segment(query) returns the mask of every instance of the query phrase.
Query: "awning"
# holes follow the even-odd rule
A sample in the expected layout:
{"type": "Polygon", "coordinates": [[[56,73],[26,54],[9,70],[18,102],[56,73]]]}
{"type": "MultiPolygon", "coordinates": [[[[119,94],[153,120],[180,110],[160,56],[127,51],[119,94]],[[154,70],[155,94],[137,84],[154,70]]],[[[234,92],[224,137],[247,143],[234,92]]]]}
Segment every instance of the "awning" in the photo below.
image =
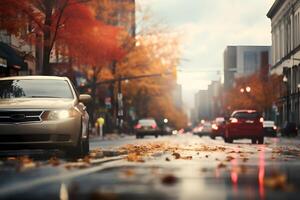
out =
{"type": "MultiPolygon", "coordinates": [[[[0,58],[3,60],[1,61],[6,60],[7,64],[7,67],[10,67],[15,68],[21,71],[25,71],[29,68],[28,67],[27,63],[25,63],[23,58],[21,57],[17,51],[10,46],[2,42],[0,42],[0,58]]],[[[0,66],[0,67],[4,67],[5,66],[0,66]]]]}

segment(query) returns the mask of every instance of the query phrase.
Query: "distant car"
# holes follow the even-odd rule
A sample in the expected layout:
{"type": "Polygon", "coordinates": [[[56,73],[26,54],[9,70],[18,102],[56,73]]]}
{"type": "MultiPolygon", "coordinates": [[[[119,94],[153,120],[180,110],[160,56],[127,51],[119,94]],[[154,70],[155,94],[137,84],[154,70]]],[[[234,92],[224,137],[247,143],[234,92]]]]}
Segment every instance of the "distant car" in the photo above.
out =
{"type": "Polygon", "coordinates": [[[284,125],[281,130],[281,135],[284,136],[297,136],[298,132],[298,129],[296,123],[292,122],[285,122],[284,125]]]}
{"type": "Polygon", "coordinates": [[[225,118],[221,117],[219,117],[215,119],[212,125],[212,129],[210,137],[213,139],[214,139],[219,136],[222,137],[224,136],[226,124],[225,118]]]}
{"type": "Polygon", "coordinates": [[[253,144],[256,144],[258,141],[258,144],[263,144],[264,142],[263,125],[263,118],[260,113],[254,110],[238,110],[233,112],[230,118],[228,123],[226,124],[226,128],[224,137],[224,141],[228,143],[232,143],[234,139],[251,139],[253,144]]]}
{"type": "Polygon", "coordinates": [[[211,122],[206,121],[202,123],[197,126],[193,129],[193,134],[200,136],[198,137],[206,136],[210,136],[210,135],[212,131],[212,126],[211,122]]]}
{"type": "Polygon", "coordinates": [[[12,77],[0,78],[0,149],[22,149],[26,148],[51,149],[60,149],[66,151],[67,155],[82,156],[88,154],[89,150],[89,135],[88,128],[89,116],[83,103],[86,103],[92,98],[88,95],[79,95],[69,79],[64,77],[42,76],[21,76],[17,77],[12,77]]]}
{"type": "Polygon", "coordinates": [[[144,138],[144,136],[151,135],[155,136],[157,138],[161,131],[158,127],[156,122],[155,120],[150,118],[151,119],[140,119],[135,127],[135,130],[136,138],[144,138]]]}
{"type": "Polygon", "coordinates": [[[264,136],[271,137],[277,137],[277,126],[276,126],[274,121],[264,121],[263,124],[264,136]]]}

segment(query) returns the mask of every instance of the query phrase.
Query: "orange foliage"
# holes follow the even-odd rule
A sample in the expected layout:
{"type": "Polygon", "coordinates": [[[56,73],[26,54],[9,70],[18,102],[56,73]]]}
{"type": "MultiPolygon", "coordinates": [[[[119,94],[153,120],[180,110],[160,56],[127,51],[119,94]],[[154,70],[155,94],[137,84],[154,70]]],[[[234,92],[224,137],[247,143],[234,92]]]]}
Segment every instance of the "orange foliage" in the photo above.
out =
{"type": "Polygon", "coordinates": [[[173,94],[176,84],[176,67],[178,66],[180,58],[180,46],[178,37],[171,31],[165,29],[157,23],[152,29],[148,27],[142,30],[135,38],[135,44],[136,44],[122,60],[118,62],[117,69],[117,76],[125,77],[155,74],[160,74],[161,76],[146,78],[135,80],[130,80],[128,84],[123,84],[123,92],[125,92],[125,97],[136,109],[138,117],[152,117],[159,119],[168,118],[171,125],[177,128],[185,127],[187,123],[187,118],[181,107],[177,108],[174,103],[173,94]]]}
{"type": "Polygon", "coordinates": [[[77,58],[77,61],[81,64],[98,65],[98,66],[109,61],[121,59],[123,52],[119,47],[118,36],[119,28],[107,25],[97,20],[96,19],[94,13],[86,5],[80,4],[74,4],[66,8],[63,18],[66,22],[59,36],[59,42],[61,42],[69,47],[68,53],[73,57],[77,58]]]}
{"type": "Polygon", "coordinates": [[[43,35],[43,41],[40,41],[43,46],[43,60],[44,68],[50,72],[49,65],[50,54],[55,43],[59,54],[71,55],[74,61],[81,64],[86,64],[93,65],[119,59],[123,54],[118,41],[118,35],[120,28],[107,25],[101,21],[97,20],[95,12],[91,8],[85,1],[71,0],[59,0],[55,1],[41,0],[1,0],[0,5],[0,29],[5,30],[14,35],[21,37],[26,40],[34,38],[37,35],[43,35]]]}
{"type": "Polygon", "coordinates": [[[241,109],[255,109],[262,112],[272,107],[272,105],[276,102],[279,97],[282,77],[277,75],[272,75],[268,76],[267,68],[263,68],[262,70],[254,74],[247,77],[238,78],[235,82],[236,86],[229,91],[225,93],[226,107],[232,110],[241,109]],[[252,89],[249,93],[245,91],[243,93],[240,91],[243,87],[244,89],[248,86],[252,89]]]}

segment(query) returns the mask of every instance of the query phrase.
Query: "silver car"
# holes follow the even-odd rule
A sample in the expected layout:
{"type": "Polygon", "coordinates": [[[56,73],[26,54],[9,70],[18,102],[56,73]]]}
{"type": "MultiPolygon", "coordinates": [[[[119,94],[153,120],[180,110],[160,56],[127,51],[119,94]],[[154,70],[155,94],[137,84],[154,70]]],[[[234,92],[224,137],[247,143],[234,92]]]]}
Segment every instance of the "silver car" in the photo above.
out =
{"type": "Polygon", "coordinates": [[[89,117],[84,104],[92,98],[88,95],[79,95],[69,79],[64,77],[42,76],[21,76],[17,77],[12,77],[0,78],[0,149],[25,149],[29,148],[50,149],[60,149],[66,151],[67,155],[82,156],[89,152],[89,140],[88,125],[89,117]]]}

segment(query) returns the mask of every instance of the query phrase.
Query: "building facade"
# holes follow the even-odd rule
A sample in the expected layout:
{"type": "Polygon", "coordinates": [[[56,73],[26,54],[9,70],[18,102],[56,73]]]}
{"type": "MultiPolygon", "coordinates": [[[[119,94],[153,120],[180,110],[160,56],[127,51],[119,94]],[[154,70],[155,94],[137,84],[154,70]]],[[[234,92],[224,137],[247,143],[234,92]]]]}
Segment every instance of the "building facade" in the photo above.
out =
{"type": "Polygon", "coordinates": [[[175,83],[174,86],[172,93],[173,100],[174,104],[176,107],[177,108],[181,110],[182,109],[183,109],[182,93],[182,86],[179,84],[175,83]]]}
{"type": "Polygon", "coordinates": [[[30,44],[15,36],[10,34],[3,30],[0,30],[0,76],[20,75],[35,74],[36,70],[35,53],[36,50],[34,45],[30,44]]]}
{"type": "Polygon", "coordinates": [[[202,120],[206,120],[210,119],[210,107],[211,109],[210,102],[208,92],[208,90],[199,90],[195,95],[195,111],[194,116],[196,123],[198,123],[202,120]]]}
{"type": "Polygon", "coordinates": [[[216,118],[217,117],[224,115],[224,114],[221,107],[222,105],[222,85],[220,81],[212,81],[210,85],[208,87],[208,95],[210,107],[209,118],[212,120],[216,118]]]}
{"type": "Polygon", "coordinates": [[[267,17],[271,19],[272,33],[272,49],[273,55],[271,73],[274,74],[283,75],[284,77],[282,84],[281,98],[278,100],[277,104],[279,115],[278,123],[282,124],[287,121],[292,121],[300,124],[299,90],[300,90],[300,0],[276,0],[267,14],[267,17]]]}
{"type": "Polygon", "coordinates": [[[248,76],[260,70],[262,67],[269,66],[271,62],[271,46],[227,46],[224,52],[224,88],[229,89],[233,87],[235,83],[235,79],[238,78],[248,76]]]}

